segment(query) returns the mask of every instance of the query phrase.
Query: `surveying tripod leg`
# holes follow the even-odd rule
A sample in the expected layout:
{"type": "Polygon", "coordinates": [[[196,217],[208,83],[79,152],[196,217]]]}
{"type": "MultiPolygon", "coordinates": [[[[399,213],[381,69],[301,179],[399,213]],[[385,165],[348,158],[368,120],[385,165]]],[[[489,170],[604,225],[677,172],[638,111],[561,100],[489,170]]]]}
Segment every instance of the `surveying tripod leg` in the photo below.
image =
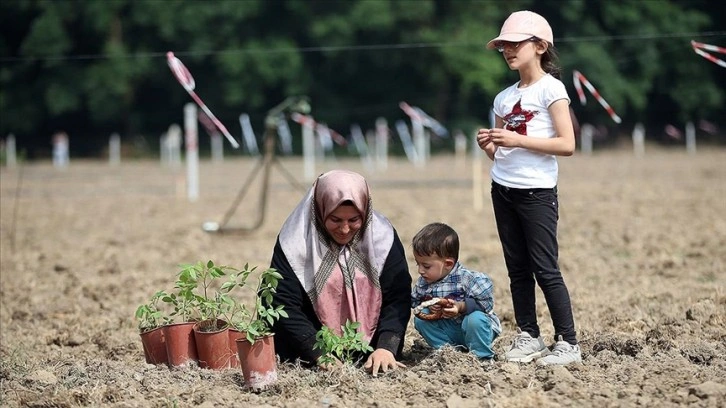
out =
{"type": "Polygon", "coordinates": [[[290,184],[291,184],[296,188],[303,192],[307,191],[306,187],[299,183],[295,177],[286,169],[283,167],[281,162],[275,157],[274,163],[281,172],[286,178],[290,184]]]}
{"type": "Polygon", "coordinates": [[[257,174],[264,166],[266,161],[264,160],[259,160],[248,177],[232,204],[225,214],[223,219],[219,226],[219,230],[223,229],[236,210],[241,201],[244,197],[257,174]]]}

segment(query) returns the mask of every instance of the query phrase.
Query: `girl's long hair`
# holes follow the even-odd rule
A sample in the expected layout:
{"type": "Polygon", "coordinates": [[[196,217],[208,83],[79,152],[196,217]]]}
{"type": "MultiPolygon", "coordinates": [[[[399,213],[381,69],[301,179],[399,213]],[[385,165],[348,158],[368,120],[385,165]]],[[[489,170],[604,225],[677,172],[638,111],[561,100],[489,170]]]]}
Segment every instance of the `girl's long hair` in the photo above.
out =
{"type": "Polygon", "coordinates": [[[559,65],[559,57],[553,45],[548,43],[547,51],[542,55],[541,62],[542,69],[547,73],[558,79],[561,79],[561,69],[559,65]]]}

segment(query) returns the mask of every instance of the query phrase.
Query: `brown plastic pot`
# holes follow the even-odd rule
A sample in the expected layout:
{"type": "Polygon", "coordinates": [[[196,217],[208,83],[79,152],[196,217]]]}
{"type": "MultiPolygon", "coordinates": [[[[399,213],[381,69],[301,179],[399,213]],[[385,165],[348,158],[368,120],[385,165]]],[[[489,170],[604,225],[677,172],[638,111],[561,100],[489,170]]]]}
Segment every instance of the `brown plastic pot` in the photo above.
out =
{"type": "Polygon", "coordinates": [[[197,364],[198,360],[196,345],[193,330],[195,322],[187,322],[183,323],[178,323],[165,326],[163,331],[165,339],[168,362],[169,366],[176,367],[192,364],[197,364]]]}
{"type": "Polygon", "coordinates": [[[258,339],[252,344],[245,338],[236,340],[236,344],[245,382],[245,386],[255,391],[263,390],[273,384],[277,381],[276,359],[274,346],[273,335],[269,335],[258,339]]]}
{"type": "Polygon", "coordinates": [[[159,327],[140,334],[142,344],[144,352],[145,360],[148,364],[167,364],[168,361],[163,327],[159,327]]]}
{"type": "Polygon", "coordinates": [[[229,368],[229,337],[227,324],[224,320],[218,319],[216,325],[217,329],[215,330],[209,328],[212,322],[208,320],[200,322],[194,325],[194,336],[198,354],[199,366],[203,368],[216,370],[229,368]]]}
{"type": "Polygon", "coordinates": [[[236,343],[237,339],[245,338],[246,333],[233,328],[230,328],[228,332],[229,338],[229,352],[228,350],[229,356],[230,368],[240,368],[240,362],[236,343]]]}

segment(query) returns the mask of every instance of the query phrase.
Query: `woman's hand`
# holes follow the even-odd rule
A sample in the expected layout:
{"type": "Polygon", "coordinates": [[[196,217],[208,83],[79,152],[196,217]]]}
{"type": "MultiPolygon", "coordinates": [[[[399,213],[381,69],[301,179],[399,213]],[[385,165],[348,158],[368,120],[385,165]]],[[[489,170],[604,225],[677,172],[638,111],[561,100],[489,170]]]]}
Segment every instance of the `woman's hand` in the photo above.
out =
{"type": "Polygon", "coordinates": [[[368,358],[364,366],[365,369],[371,373],[373,377],[377,377],[378,371],[385,373],[389,370],[394,370],[398,368],[405,368],[406,366],[402,363],[396,361],[395,356],[388,350],[381,348],[374,351],[368,358]]]}

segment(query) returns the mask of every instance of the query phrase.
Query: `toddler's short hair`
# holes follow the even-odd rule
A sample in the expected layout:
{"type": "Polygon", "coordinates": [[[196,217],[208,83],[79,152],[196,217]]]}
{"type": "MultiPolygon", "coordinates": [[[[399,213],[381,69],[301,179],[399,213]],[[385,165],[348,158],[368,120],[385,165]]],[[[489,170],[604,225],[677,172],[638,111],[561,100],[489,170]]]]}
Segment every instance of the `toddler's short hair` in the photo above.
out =
{"type": "Polygon", "coordinates": [[[412,246],[415,254],[423,256],[429,256],[436,255],[443,258],[452,258],[458,262],[459,250],[459,240],[458,235],[454,229],[444,223],[436,222],[425,226],[412,238],[412,246]]]}

